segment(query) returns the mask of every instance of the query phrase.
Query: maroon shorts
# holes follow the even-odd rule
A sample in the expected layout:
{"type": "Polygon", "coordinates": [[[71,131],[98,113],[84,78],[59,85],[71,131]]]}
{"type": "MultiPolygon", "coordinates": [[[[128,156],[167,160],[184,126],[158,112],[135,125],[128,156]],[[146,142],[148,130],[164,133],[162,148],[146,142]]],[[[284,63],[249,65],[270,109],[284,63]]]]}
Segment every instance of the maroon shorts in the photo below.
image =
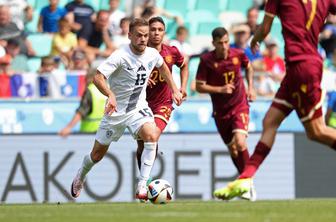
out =
{"type": "Polygon", "coordinates": [[[238,132],[244,134],[248,135],[249,115],[249,111],[248,109],[244,109],[235,113],[236,114],[229,116],[224,117],[226,118],[221,118],[217,116],[214,118],[218,131],[220,134],[223,140],[226,145],[231,145],[234,133],[238,132]]]}
{"type": "Polygon", "coordinates": [[[289,115],[292,110],[295,110],[302,122],[314,119],[322,116],[322,111],[321,107],[324,97],[324,93],[323,93],[320,85],[321,81],[323,68],[321,62],[315,60],[307,61],[293,62],[287,64],[286,75],[282,82],[280,87],[273,101],[272,106],[281,110],[286,116],[289,115]]]}
{"type": "Polygon", "coordinates": [[[156,124],[159,129],[160,127],[161,132],[164,130],[167,125],[171,115],[171,113],[173,110],[172,104],[169,104],[165,105],[154,107],[151,108],[154,115],[155,121],[156,124]]]}

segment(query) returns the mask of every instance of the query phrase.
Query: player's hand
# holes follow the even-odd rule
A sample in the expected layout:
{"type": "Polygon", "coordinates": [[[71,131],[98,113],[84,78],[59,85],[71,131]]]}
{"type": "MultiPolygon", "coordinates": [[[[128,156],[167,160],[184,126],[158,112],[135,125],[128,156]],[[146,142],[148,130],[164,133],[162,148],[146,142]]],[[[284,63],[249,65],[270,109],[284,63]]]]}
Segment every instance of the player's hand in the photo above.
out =
{"type": "Polygon", "coordinates": [[[259,42],[258,42],[253,38],[250,45],[251,49],[253,54],[256,54],[259,50],[260,46],[259,42]]]}
{"type": "Polygon", "coordinates": [[[147,86],[151,88],[156,85],[156,82],[150,78],[148,80],[147,86]]]}
{"type": "Polygon", "coordinates": [[[247,92],[247,96],[249,101],[252,102],[256,100],[256,93],[253,87],[252,87],[250,88],[249,88],[247,92]]]}
{"type": "Polygon", "coordinates": [[[66,137],[71,134],[71,128],[70,127],[66,127],[62,129],[58,134],[59,135],[62,137],[66,137]]]}
{"type": "Polygon", "coordinates": [[[187,93],[185,88],[180,88],[180,92],[182,95],[182,100],[185,101],[187,97],[187,93]]]}
{"type": "Polygon", "coordinates": [[[110,95],[108,98],[107,103],[106,101],[105,109],[104,113],[107,115],[112,115],[113,112],[117,111],[117,103],[114,95],[110,95]]]}
{"type": "Polygon", "coordinates": [[[228,94],[232,94],[234,89],[235,89],[235,86],[232,84],[230,83],[225,85],[221,87],[220,86],[219,93],[228,94]]]}
{"type": "Polygon", "coordinates": [[[178,106],[182,103],[183,99],[183,96],[181,92],[177,91],[178,92],[173,92],[173,95],[172,95],[174,103],[178,106]]]}

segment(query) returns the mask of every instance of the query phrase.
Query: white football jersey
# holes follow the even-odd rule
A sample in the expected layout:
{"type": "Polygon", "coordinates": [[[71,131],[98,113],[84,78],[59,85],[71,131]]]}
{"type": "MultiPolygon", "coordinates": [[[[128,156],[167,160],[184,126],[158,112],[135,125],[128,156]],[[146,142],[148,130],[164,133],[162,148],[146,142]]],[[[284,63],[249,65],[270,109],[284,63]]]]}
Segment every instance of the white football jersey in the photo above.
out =
{"type": "Polygon", "coordinates": [[[154,67],[161,67],[163,64],[163,59],[157,50],[153,48],[147,47],[142,55],[137,55],[132,52],[129,45],[126,45],[115,51],[97,68],[108,80],[110,88],[116,96],[117,106],[117,112],[112,113],[112,116],[119,116],[128,113],[137,108],[140,108],[148,106],[146,99],[146,88],[149,77],[154,67]]]}

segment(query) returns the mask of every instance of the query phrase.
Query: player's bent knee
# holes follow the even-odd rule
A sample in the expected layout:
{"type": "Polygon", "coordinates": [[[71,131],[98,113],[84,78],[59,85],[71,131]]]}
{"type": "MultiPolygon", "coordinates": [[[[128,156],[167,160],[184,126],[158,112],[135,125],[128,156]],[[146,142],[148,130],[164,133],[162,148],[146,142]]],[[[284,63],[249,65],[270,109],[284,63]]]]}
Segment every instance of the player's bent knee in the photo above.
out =
{"type": "Polygon", "coordinates": [[[323,134],[322,129],[321,130],[318,126],[318,128],[312,129],[306,132],[307,136],[310,140],[316,141],[320,141],[321,138],[323,134]]]}
{"type": "Polygon", "coordinates": [[[245,151],[243,150],[247,149],[247,145],[246,145],[245,141],[237,141],[236,143],[237,151],[245,151]]]}
{"type": "Polygon", "coordinates": [[[100,161],[104,156],[106,153],[108,149],[109,145],[105,145],[101,144],[100,143],[96,141],[94,145],[94,147],[91,153],[91,157],[92,161],[96,163],[100,161]]]}

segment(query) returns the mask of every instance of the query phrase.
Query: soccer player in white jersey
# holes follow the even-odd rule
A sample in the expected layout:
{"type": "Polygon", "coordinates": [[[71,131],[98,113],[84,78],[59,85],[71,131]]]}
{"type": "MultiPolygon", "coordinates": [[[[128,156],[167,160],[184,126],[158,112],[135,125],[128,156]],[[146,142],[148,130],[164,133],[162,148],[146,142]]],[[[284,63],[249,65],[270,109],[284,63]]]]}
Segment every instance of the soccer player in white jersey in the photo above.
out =
{"type": "Polygon", "coordinates": [[[182,101],[182,95],[174,82],[167,66],[157,50],[153,48],[147,47],[149,32],[148,22],[143,19],[135,19],[130,23],[129,34],[130,44],[117,50],[97,68],[97,72],[94,78],[94,83],[99,90],[108,98],[106,102],[105,113],[98,130],[93,148],[90,154],[84,157],[82,165],[73,181],[71,188],[71,193],[73,197],[77,198],[82,190],[86,175],[94,165],[101,160],[107,151],[111,142],[119,139],[127,128],[135,139],[142,139],[144,142],[144,150],[141,159],[140,175],[136,192],[136,198],[144,200],[147,199],[147,194],[146,181],[148,180],[155,158],[157,141],[160,133],[155,126],[153,114],[146,101],[146,88],[149,76],[154,68],[157,67],[172,90],[173,99],[176,104],[180,105],[182,101]],[[108,83],[110,87],[106,85],[106,78],[108,83]]]}

